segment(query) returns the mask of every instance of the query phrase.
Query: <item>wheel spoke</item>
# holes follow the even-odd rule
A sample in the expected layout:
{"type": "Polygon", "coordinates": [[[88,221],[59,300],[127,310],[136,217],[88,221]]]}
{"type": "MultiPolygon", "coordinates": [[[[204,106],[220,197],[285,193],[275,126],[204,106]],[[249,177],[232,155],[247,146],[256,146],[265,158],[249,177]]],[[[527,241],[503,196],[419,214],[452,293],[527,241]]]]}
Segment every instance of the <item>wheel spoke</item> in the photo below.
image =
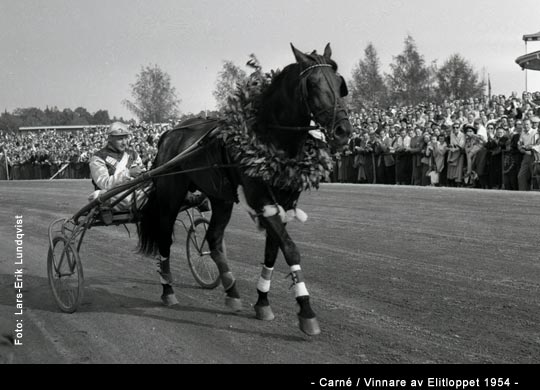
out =
{"type": "Polygon", "coordinates": [[[53,246],[50,250],[48,256],[48,272],[50,284],[55,300],[62,311],[71,312],[75,311],[82,298],[82,288],[83,284],[82,267],[77,253],[68,239],[64,236],[58,236],[53,239],[53,246]]]}
{"type": "Polygon", "coordinates": [[[188,233],[186,244],[187,257],[189,265],[193,275],[198,283],[205,288],[215,288],[219,282],[219,274],[216,265],[211,258],[207,240],[206,238],[208,229],[209,220],[202,218],[193,221],[188,233]]]}
{"type": "Polygon", "coordinates": [[[197,234],[195,230],[194,230],[192,235],[191,236],[191,241],[192,241],[194,246],[200,254],[199,244],[198,243],[197,234]]]}
{"type": "MultiPolygon", "coordinates": [[[[55,270],[57,273],[57,274],[61,275],[61,269],[64,259],[66,249],[65,245],[62,249],[62,250],[60,253],[60,259],[57,265],[55,263],[55,270]]],[[[56,259],[56,256],[55,257],[56,259]]]]}

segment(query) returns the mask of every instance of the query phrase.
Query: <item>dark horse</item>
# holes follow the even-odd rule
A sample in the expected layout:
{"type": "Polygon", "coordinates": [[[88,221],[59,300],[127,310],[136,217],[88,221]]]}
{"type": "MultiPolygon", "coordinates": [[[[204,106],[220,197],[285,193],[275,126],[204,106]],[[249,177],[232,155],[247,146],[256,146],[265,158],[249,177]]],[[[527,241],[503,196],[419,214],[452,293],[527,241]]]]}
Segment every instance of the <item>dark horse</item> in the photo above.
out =
{"type": "MultiPolygon", "coordinates": [[[[144,209],[139,231],[139,248],[142,253],[157,256],[163,289],[162,301],[168,305],[177,303],[171,284],[169,258],[175,220],[187,191],[198,189],[210,198],[212,213],[207,238],[212,258],[218,267],[222,284],[226,294],[225,304],[233,310],[241,310],[241,301],[233,275],[230,271],[223,243],[225,229],[230,219],[234,202],[244,200],[253,216],[257,216],[260,224],[266,231],[264,265],[257,286],[258,300],[255,306],[256,318],[270,320],[274,318],[268,299],[272,271],[280,248],[290,269],[296,298],[300,308],[298,313],[300,330],[310,335],[319,334],[320,330],[315,314],[310,305],[309,296],[300,265],[300,253],[287,231],[286,226],[279,214],[278,204],[286,210],[294,209],[301,191],[275,188],[258,179],[245,175],[240,167],[231,167],[235,162],[231,158],[223,141],[215,139],[180,161],[178,169],[189,170],[205,167],[213,168],[184,174],[154,178],[154,188],[144,209]]],[[[312,120],[322,127],[331,147],[340,147],[348,141],[351,131],[348,115],[342,98],[348,94],[344,79],[337,72],[337,65],[331,58],[331,49],[328,43],[322,56],[316,53],[304,54],[291,45],[296,61],[283,69],[263,93],[254,130],[261,141],[285,152],[292,158],[302,152],[312,120]]],[[[189,146],[204,127],[212,127],[212,123],[191,121],[181,125],[182,131],[171,130],[161,137],[154,168],[164,164],[189,146]]]]}

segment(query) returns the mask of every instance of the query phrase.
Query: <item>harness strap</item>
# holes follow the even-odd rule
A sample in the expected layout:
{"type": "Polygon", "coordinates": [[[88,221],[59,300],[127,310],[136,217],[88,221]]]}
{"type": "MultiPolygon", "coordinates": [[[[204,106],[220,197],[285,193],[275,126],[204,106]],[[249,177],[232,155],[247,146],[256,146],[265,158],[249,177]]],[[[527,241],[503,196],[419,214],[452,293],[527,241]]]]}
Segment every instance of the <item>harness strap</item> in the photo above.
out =
{"type": "Polygon", "coordinates": [[[324,63],[319,63],[314,65],[313,65],[307,68],[300,72],[300,76],[301,76],[311,70],[318,67],[333,67],[332,65],[324,63]]]}
{"type": "Polygon", "coordinates": [[[306,132],[313,130],[321,129],[320,128],[319,126],[302,126],[304,127],[296,126],[298,127],[292,126],[288,126],[272,125],[268,125],[267,128],[277,130],[291,131],[306,132]]]}
{"type": "MultiPolygon", "coordinates": [[[[316,113],[310,108],[307,99],[307,78],[302,76],[308,72],[316,68],[323,67],[329,67],[333,68],[332,64],[322,63],[317,63],[307,68],[300,72],[301,79],[300,84],[301,94],[308,111],[315,121],[317,116],[321,113],[329,111],[325,109],[320,111],[316,113]]],[[[331,129],[335,129],[336,121],[338,101],[335,91],[331,88],[333,94],[334,100],[334,104],[332,112],[332,122],[331,129]]],[[[330,81],[327,74],[323,71],[323,75],[329,85],[331,85],[330,81]]],[[[329,138],[333,138],[331,134],[329,138]]],[[[342,109],[338,110],[340,111],[344,110],[342,109]]],[[[346,116],[343,118],[347,118],[346,116]]]]}

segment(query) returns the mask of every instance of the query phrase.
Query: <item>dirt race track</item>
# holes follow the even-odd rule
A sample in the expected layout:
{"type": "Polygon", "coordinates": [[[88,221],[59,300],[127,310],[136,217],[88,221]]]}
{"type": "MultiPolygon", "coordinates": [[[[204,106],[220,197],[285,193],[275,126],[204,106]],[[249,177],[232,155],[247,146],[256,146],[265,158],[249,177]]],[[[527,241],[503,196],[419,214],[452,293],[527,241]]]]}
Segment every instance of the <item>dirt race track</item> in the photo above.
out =
{"type": "Polygon", "coordinates": [[[46,273],[47,227],[53,219],[71,215],[85,204],[91,184],[86,180],[58,181],[0,182],[0,332],[9,334],[16,326],[14,277],[15,237],[15,215],[23,215],[24,243],[24,285],[23,346],[16,347],[14,363],[143,363],[507,363],[540,363],[540,193],[386,186],[325,185],[318,191],[304,194],[299,205],[310,216],[306,224],[292,223],[289,230],[301,250],[307,285],[323,334],[310,339],[297,328],[295,301],[283,256],[279,257],[270,295],[276,319],[270,323],[254,319],[255,288],[263,257],[264,239],[241,208],[236,206],[226,237],[228,253],[245,305],[239,315],[226,312],[222,287],[211,290],[199,289],[188,268],[184,250],[185,233],[178,229],[172,259],[179,305],[169,309],[158,303],[161,290],[152,260],[135,254],[136,234],[132,225],[130,238],[122,227],[90,229],[81,250],[86,282],[84,302],[75,314],[60,313],[49,290],[46,273]]]}

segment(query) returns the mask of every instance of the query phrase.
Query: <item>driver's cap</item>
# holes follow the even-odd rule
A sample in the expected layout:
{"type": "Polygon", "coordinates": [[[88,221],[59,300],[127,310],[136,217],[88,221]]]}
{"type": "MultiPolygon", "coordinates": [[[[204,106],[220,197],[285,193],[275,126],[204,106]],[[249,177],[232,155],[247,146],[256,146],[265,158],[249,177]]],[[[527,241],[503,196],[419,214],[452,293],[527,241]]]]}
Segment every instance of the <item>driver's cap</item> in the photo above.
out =
{"type": "Polygon", "coordinates": [[[110,126],[107,132],[108,137],[109,136],[116,136],[129,135],[132,133],[129,129],[128,125],[125,124],[121,122],[115,122],[110,125],[110,126]]]}

